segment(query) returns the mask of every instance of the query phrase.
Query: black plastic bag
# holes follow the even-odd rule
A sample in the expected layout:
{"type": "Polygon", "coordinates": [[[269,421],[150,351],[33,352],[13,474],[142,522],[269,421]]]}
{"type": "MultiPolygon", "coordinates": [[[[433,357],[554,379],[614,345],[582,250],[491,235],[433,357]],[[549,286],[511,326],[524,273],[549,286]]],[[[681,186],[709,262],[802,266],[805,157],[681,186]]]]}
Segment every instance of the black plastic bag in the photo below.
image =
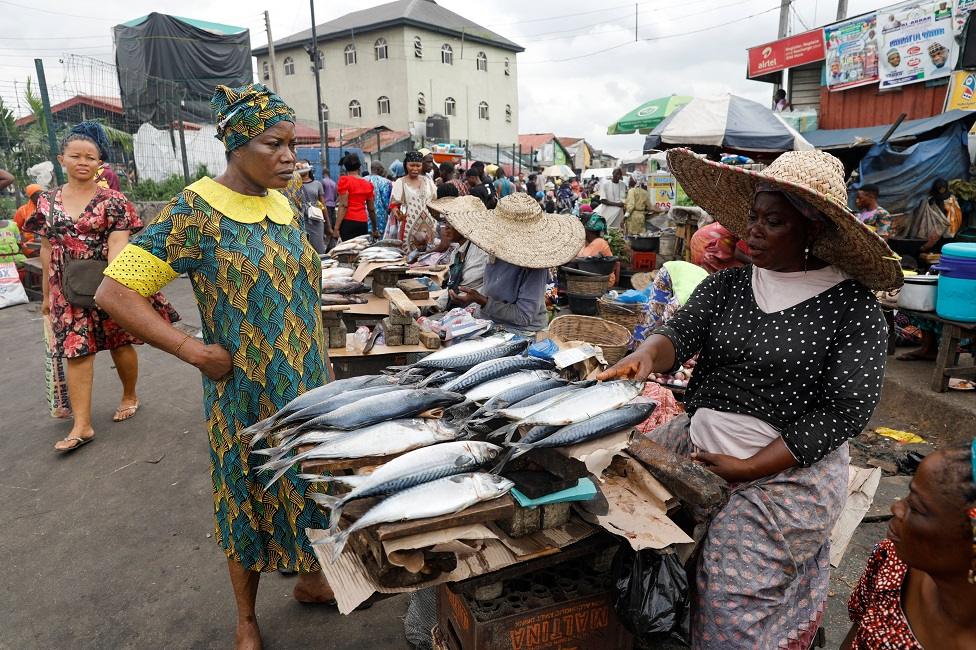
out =
{"type": "Polygon", "coordinates": [[[621,545],[615,557],[613,570],[617,595],[614,604],[616,612],[623,625],[642,642],[672,638],[688,645],[690,637],[690,595],[687,575],[677,556],[672,553],[662,554],[652,550],[633,551],[627,543],[621,545]]]}

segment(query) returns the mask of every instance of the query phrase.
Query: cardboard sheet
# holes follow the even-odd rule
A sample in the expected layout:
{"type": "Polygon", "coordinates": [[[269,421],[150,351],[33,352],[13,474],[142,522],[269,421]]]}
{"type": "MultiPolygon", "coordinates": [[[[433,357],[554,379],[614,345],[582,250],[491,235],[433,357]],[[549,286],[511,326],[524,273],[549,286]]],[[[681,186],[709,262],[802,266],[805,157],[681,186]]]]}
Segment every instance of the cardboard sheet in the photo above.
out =
{"type": "MultiPolygon", "coordinates": [[[[458,558],[457,568],[449,573],[442,574],[435,579],[409,587],[387,588],[378,585],[370,576],[362,560],[348,545],[334,564],[331,559],[331,547],[321,543],[327,535],[326,531],[315,529],[306,529],[314,551],[322,567],[323,572],[335,594],[340,613],[348,614],[375,593],[406,593],[443,583],[460,581],[474,576],[492,572],[519,563],[517,557],[500,541],[493,537],[484,539],[484,545],[481,550],[466,557],[458,558]]],[[[554,541],[564,542],[559,547],[565,547],[593,533],[588,531],[583,537],[578,537],[572,521],[564,526],[546,531],[554,541]]]]}
{"type": "Polygon", "coordinates": [[[581,444],[560,448],[559,451],[570,457],[583,462],[589,472],[601,481],[603,473],[610,465],[614,457],[623,454],[623,450],[627,448],[633,428],[631,427],[623,431],[614,434],[610,434],[581,444]]]}
{"type": "Polygon", "coordinates": [[[694,541],[667,517],[668,501],[672,498],[667,490],[645,469],[635,460],[626,455],[616,457],[598,488],[604,498],[575,504],[576,510],[587,520],[628,541],[634,550],[651,549],[661,549],[673,544],[688,544],[694,541]]]}
{"type": "Polygon", "coordinates": [[[361,282],[375,270],[388,267],[399,266],[403,266],[403,262],[390,262],[363,262],[358,265],[352,276],[353,280],[357,282],[361,282]]]}
{"type": "Polygon", "coordinates": [[[419,571],[423,565],[423,549],[428,548],[436,552],[452,552],[459,558],[467,557],[483,549],[487,539],[496,538],[495,534],[483,524],[465,525],[405,537],[383,542],[382,546],[387,558],[392,565],[404,567],[415,573],[419,571]]]}
{"type": "Polygon", "coordinates": [[[385,355],[410,354],[417,353],[431,353],[431,350],[419,344],[415,345],[389,346],[377,344],[373,347],[369,354],[365,355],[360,352],[350,349],[352,338],[355,333],[347,333],[347,347],[341,348],[330,348],[328,351],[329,358],[368,357],[373,357],[385,355]]]}
{"type": "Polygon", "coordinates": [[[849,471],[848,496],[840,516],[831,532],[830,563],[834,568],[838,567],[843,557],[857,527],[871,506],[882,476],[882,470],[878,468],[862,468],[851,465],[849,471]]]}
{"type": "MultiPolygon", "coordinates": [[[[382,316],[384,317],[389,315],[389,303],[388,299],[379,297],[372,293],[364,294],[367,298],[367,303],[361,304],[351,305],[347,313],[351,315],[382,316]]],[[[444,294],[446,290],[430,291],[430,298],[426,300],[418,300],[413,302],[420,308],[436,306],[436,298],[444,294]]]]}

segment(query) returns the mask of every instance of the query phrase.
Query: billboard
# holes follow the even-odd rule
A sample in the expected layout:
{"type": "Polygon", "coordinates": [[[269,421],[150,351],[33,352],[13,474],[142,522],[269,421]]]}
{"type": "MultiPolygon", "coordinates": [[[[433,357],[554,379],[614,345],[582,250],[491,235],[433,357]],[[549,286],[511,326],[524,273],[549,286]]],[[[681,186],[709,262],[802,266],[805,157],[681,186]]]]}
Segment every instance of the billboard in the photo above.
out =
{"type": "Polygon", "coordinates": [[[825,56],[823,29],[818,28],[807,32],[748,49],[748,78],[755,78],[785,69],[823,60],[825,56]]]}
{"type": "Polygon", "coordinates": [[[914,0],[879,11],[880,43],[880,89],[887,89],[949,76],[951,72],[950,57],[953,45],[952,2],[919,2],[914,0]]]}
{"type": "Polygon", "coordinates": [[[824,27],[824,35],[826,55],[826,79],[829,90],[834,91],[878,82],[877,14],[872,13],[824,27]]]}
{"type": "Polygon", "coordinates": [[[947,111],[955,109],[970,111],[976,111],[976,72],[962,71],[957,71],[952,73],[947,96],[945,110],[947,111]]]}

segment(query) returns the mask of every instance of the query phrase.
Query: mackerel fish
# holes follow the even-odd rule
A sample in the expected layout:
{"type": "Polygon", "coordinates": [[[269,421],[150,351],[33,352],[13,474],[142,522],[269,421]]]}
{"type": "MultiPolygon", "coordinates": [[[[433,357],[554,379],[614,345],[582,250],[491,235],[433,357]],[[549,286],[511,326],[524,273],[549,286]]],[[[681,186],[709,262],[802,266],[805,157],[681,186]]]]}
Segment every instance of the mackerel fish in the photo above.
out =
{"type": "Polygon", "coordinates": [[[511,374],[519,370],[525,370],[548,369],[554,367],[551,361],[529,356],[506,356],[485,361],[476,365],[459,377],[443,385],[442,389],[457,392],[465,392],[476,386],[497,378],[511,374]]]}
{"type": "Polygon", "coordinates": [[[401,388],[397,390],[364,398],[336,409],[332,412],[316,418],[314,427],[324,429],[354,430],[389,420],[413,417],[425,412],[458,404],[466,400],[462,394],[434,388],[414,389],[401,388]]]}

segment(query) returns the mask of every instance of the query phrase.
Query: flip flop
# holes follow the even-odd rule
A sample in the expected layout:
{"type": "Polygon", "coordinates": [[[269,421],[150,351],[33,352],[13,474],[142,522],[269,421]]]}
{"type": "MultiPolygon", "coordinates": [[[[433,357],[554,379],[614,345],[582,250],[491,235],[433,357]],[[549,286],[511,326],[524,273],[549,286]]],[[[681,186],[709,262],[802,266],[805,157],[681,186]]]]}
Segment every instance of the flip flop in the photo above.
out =
{"type": "Polygon", "coordinates": [[[136,404],[117,408],[113,417],[113,422],[121,422],[131,418],[135,415],[139,407],[138,401],[136,404]]]}
{"type": "Polygon", "coordinates": [[[72,452],[94,440],[94,436],[90,436],[86,438],[83,438],[75,436],[70,436],[63,439],[65,441],[78,441],[78,444],[73,445],[72,447],[64,448],[59,448],[55,447],[55,451],[63,454],[72,452]]]}

